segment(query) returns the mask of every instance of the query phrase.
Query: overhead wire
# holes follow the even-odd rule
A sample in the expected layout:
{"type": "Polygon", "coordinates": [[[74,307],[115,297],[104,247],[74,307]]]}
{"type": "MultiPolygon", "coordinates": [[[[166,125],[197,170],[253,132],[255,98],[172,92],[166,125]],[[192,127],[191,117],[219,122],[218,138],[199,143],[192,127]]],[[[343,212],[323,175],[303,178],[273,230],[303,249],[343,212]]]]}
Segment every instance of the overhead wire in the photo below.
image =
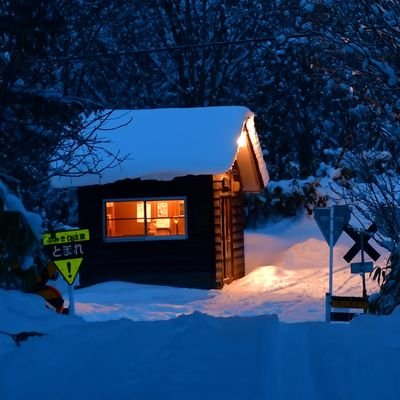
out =
{"type": "MultiPolygon", "coordinates": [[[[93,54],[89,54],[74,56],[50,58],[50,61],[76,61],[109,57],[116,57],[131,56],[144,54],[190,50],[195,49],[201,49],[205,48],[227,46],[240,45],[254,43],[262,43],[276,40],[276,37],[259,37],[261,38],[242,39],[230,41],[219,41],[207,43],[196,43],[164,47],[143,49],[136,49],[124,51],[93,54]]],[[[317,35],[314,33],[304,33],[300,34],[294,34],[285,36],[286,39],[294,39],[315,36],[317,35]]]]}

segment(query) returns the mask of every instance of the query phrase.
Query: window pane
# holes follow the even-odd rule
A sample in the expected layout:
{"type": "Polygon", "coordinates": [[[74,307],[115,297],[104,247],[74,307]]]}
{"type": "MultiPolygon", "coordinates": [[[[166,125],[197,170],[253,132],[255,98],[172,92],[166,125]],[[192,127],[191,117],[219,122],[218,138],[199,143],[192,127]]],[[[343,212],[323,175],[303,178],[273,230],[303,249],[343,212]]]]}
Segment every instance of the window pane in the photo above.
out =
{"type": "Polygon", "coordinates": [[[144,201],[114,201],[112,202],[106,202],[106,237],[119,237],[140,236],[144,236],[145,228],[145,222],[143,213],[144,207],[144,201]]]}
{"type": "Polygon", "coordinates": [[[148,226],[147,234],[151,236],[167,236],[186,235],[186,230],[185,209],[184,200],[164,200],[160,199],[158,200],[149,200],[146,202],[151,211],[147,216],[147,228],[148,226]]]}
{"type": "Polygon", "coordinates": [[[151,200],[105,201],[105,217],[106,238],[146,237],[147,236],[157,237],[166,236],[186,236],[186,213],[185,200],[181,199],[168,200],[160,199],[155,200],[151,200]]]}

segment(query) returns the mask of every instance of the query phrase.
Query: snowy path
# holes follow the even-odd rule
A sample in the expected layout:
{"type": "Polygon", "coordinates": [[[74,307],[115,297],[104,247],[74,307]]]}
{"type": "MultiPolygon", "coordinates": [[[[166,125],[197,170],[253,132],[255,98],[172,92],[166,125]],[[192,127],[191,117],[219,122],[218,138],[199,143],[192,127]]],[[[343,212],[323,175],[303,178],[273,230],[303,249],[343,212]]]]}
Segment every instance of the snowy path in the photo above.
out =
{"type": "MultiPolygon", "coordinates": [[[[219,290],[211,290],[183,289],[112,282],[76,291],[77,313],[89,321],[99,321],[111,319],[126,318],[134,320],[154,320],[167,319],[197,311],[218,317],[267,315],[276,314],[281,321],[290,322],[312,321],[325,320],[325,296],[328,286],[328,259],[329,249],[312,218],[305,216],[295,222],[285,221],[255,232],[248,231],[245,236],[246,246],[246,260],[247,276],[219,290]]],[[[353,242],[343,234],[334,249],[334,294],[341,295],[362,296],[362,281],[360,275],[351,275],[348,264],[342,258],[353,242]]],[[[367,278],[368,294],[378,290],[377,284],[367,278]]]]}

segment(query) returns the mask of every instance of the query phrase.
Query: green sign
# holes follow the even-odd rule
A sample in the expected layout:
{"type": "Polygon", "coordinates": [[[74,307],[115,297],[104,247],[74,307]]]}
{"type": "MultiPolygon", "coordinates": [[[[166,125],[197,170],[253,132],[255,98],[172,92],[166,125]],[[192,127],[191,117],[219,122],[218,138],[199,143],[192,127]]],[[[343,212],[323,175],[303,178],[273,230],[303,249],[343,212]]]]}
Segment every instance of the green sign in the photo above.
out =
{"type": "Polygon", "coordinates": [[[56,231],[47,233],[43,235],[43,244],[47,252],[61,274],[68,284],[72,285],[75,280],[84,257],[84,243],[82,243],[90,240],[89,229],[75,229],[73,230],[56,231]]]}
{"type": "Polygon", "coordinates": [[[75,259],[54,260],[54,262],[63,277],[67,282],[70,285],[72,285],[76,277],[83,259],[84,258],[73,258],[75,259]]]}
{"type": "Polygon", "coordinates": [[[61,244],[65,243],[78,242],[86,241],[90,240],[90,235],[88,229],[77,229],[79,230],[58,231],[47,233],[43,235],[43,243],[45,246],[48,245],[61,244]]]}

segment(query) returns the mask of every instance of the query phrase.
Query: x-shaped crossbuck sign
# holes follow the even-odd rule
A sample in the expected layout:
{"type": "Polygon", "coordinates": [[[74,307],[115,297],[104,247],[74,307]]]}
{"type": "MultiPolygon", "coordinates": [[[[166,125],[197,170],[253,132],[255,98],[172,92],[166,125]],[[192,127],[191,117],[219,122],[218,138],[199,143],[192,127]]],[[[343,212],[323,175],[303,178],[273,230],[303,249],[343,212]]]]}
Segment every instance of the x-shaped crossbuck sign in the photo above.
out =
{"type": "Polygon", "coordinates": [[[375,261],[380,257],[380,253],[377,252],[368,242],[371,237],[372,233],[376,232],[376,227],[373,223],[367,230],[361,233],[357,231],[350,225],[346,225],[343,230],[356,242],[354,244],[344,256],[343,258],[349,263],[350,263],[352,259],[356,256],[358,252],[362,249],[375,261]]]}

